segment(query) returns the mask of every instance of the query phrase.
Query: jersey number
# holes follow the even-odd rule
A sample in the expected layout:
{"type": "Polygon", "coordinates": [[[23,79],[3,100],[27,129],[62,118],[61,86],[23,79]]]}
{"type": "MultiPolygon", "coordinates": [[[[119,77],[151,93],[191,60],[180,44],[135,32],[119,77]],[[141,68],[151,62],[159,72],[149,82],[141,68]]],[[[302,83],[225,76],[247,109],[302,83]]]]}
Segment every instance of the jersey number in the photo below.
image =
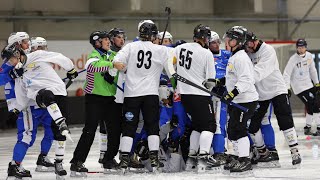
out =
{"type": "Polygon", "coordinates": [[[193,52],[185,49],[183,48],[182,47],[180,52],[179,59],[179,64],[180,66],[184,66],[186,69],[190,69],[192,60],[191,54],[192,56],[193,52]]]}
{"type": "Polygon", "coordinates": [[[144,65],[145,68],[148,69],[151,67],[151,59],[152,55],[151,51],[147,51],[146,54],[143,50],[139,50],[137,57],[138,60],[137,67],[140,68],[144,65]],[[145,57],[146,55],[146,61],[148,62],[144,63],[145,57]]]}

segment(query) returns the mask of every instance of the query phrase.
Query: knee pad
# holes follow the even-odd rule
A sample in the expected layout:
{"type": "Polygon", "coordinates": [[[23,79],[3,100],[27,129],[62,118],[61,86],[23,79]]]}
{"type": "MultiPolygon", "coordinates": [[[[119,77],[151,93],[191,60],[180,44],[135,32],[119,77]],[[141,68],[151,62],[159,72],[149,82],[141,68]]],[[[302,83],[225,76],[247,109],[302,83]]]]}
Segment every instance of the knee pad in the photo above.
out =
{"type": "Polygon", "coordinates": [[[54,103],[55,103],[55,97],[53,93],[52,92],[52,91],[44,89],[41,89],[37,94],[36,98],[36,102],[39,107],[45,108],[50,105],[54,103]]]}

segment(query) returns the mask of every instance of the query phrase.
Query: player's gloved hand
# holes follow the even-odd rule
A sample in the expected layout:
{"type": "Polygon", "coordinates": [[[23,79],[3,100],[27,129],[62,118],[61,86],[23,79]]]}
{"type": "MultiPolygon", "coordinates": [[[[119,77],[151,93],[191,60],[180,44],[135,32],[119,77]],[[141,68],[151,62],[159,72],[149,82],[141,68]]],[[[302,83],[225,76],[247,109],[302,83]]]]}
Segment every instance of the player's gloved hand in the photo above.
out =
{"type": "Polygon", "coordinates": [[[212,91],[213,88],[216,87],[217,83],[217,79],[209,78],[210,79],[206,79],[206,80],[202,82],[202,85],[206,87],[209,91],[212,91]]]}
{"type": "Polygon", "coordinates": [[[67,72],[67,78],[70,79],[74,79],[78,76],[78,72],[73,68],[73,69],[67,72]]]}
{"type": "Polygon", "coordinates": [[[316,92],[316,94],[320,94],[320,83],[316,83],[318,84],[315,84],[316,92]]]}
{"type": "Polygon", "coordinates": [[[24,70],[23,68],[15,69],[15,68],[9,71],[10,78],[11,77],[13,79],[15,79],[23,76],[24,70]]]}
{"type": "Polygon", "coordinates": [[[224,86],[226,82],[226,80],[224,76],[223,78],[217,79],[216,80],[217,85],[215,86],[221,87],[219,86],[224,86]]]}
{"type": "Polygon", "coordinates": [[[13,110],[9,112],[8,117],[9,120],[15,122],[18,118],[20,111],[18,109],[14,108],[13,110]]]}
{"type": "Polygon", "coordinates": [[[230,92],[226,92],[221,99],[222,102],[228,105],[229,105],[234,98],[236,96],[240,93],[238,91],[236,88],[230,92]]]}
{"type": "Polygon", "coordinates": [[[288,97],[290,98],[292,94],[291,90],[289,88],[288,90],[288,97]]]}
{"type": "Polygon", "coordinates": [[[105,72],[103,76],[104,76],[104,80],[108,82],[109,84],[113,84],[114,80],[114,77],[109,74],[109,72],[105,72]]]}

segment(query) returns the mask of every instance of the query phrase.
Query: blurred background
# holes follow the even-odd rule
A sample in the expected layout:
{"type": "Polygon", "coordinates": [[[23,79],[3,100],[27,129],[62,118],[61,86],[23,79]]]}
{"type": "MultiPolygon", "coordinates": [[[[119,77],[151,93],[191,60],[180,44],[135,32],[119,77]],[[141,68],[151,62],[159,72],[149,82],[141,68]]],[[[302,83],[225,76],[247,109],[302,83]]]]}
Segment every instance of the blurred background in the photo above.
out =
{"type": "MultiPolygon", "coordinates": [[[[319,70],[320,51],[318,47],[320,43],[320,4],[318,0],[204,0],[86,0],[5,0],[1,0],[0,13],[0,44],[1,50],[5,45],[10,32],[25,31],[31,36],[40,36],[47,39],[49,50],[63,53],[74,61],[76,68],[80,71],[84,69],[87,55],[92,49],[88,40],[91,32],[97,30],[109,30],[115,27],[123,28],[127,35],[127,42],[132,41],[137,35],[137,24],[144,19],[152,19],[157,25],[159,30],[163,31],[167,18],[165,7],[170,7],[172,12],[168,30],[173,36],[174,41],[182,39],[188,41],[192,41],[193,29],[198,23],[207,24],[222,37],[227,29],[235,25],[241,25],[246,27],[260,38],[274,46],[277,52],[281,70],[283,70],[289,58],[295,51],[295,41],[299,38],[305,38],[308,43],[308,50],[313,53],[317,69],[319,70]]],[[[83,123],[83,106],[82,87],[86,73],[82,73],[68,90],[70,98],[70,123],[83,123]]],[[[3,87],[0,87],[0,129],[7,128],[6,121],[6,106],[4,102],[3,87]]],[[[304,113],[304,106],[295,96],[291,98],[293,112],[298,113],[304,113]]],[[[55,67],[61,78],[65,78],[65,71],[55,67]]]]}

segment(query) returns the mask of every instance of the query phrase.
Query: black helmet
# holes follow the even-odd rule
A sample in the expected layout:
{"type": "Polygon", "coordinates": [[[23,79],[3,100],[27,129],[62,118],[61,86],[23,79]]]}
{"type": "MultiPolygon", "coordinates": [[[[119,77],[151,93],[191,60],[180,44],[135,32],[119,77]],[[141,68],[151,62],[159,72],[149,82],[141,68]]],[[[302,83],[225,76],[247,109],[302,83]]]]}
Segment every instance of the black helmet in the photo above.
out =
{"type": "Polygon", "coordinates": [[[296,47],[304,46],[307,47],[307,43],[305,39],[298,39],[296,43],[296,47]]]}
{"type": "Polygon", "coordinates": [[[118,36],[116,35],[123,34],[124,36],[124,40],[126,38],[125,33],[125,31],[123,29],[119,28],[114,28],[110,30],[108,34],[109,34],[110,39],[112,40],[112,38],[118,36]]]}
{"type": "Polygon", "coordinates": [[[211,37],[211,32],[210,27],[205,25],[200,24],[198,25],[194,28],[194,36],[193,36],[194,38],[203,39],[207,38],[210,39],[211,37]]]}
{"type": "Polygon", "coordinates": [[[90,40],[90,45],[91,43],[94,48],[95,46],[95,44],[97,40],[101,41],[102,38],[107,38],[105,37],[109,38],[108,32],[104,31],[95,31],[91,33],[89,40],[90,40]]]}
{"type": "Polygon", "coordinates": [[[17,57],[19,60],[21,55],[25,55],[24,51],[15,44],[10,45],[12,46],[8,46],[3,49],[1,53],[1,57],[3,60],[6,59],[10,59],[12,57],[17,57]]]}
{"type": "Polygon", "coordinates": [[[151,37],[156,37],[158,33],[158,30],[156,25],[151,23],[145,22],[147,23],[144,23],[140,26],[139,31],[139,37],[144,39],[151,40],[151,37]]]}
{"type": "Polygon", "coordinates": [[[225,39],[227,37],[231,39],[235,39],[237,40],[237,44],[244,45],[244,44],[246,41],[247,29],[245,27],[241,26],[233,26],[232,28],[228,29],[226,33],[224,34],[223,39],[225,39]]]}
{"type": "Polygon", "coordinates": [[[257,36],[252,32],[247,32],[246,37],[246,41],[254,41],[258,40],[257,36]]]}

